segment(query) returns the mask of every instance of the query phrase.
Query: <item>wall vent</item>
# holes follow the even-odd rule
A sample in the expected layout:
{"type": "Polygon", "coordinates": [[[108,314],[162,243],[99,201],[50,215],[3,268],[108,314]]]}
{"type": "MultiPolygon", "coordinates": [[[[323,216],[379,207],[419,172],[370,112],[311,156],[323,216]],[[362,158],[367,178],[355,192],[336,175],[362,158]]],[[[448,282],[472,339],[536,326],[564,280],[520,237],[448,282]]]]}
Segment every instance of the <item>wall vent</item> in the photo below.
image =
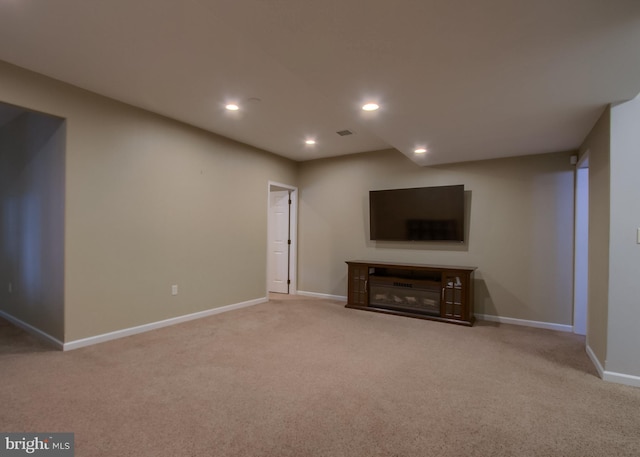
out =
{"type": "Polygon", "coordinates": [[[341,136],[346,136],[351,135],[354,133],[349,130],[344,129],[346,130],[337,131],[336,133],[341,136]]]}

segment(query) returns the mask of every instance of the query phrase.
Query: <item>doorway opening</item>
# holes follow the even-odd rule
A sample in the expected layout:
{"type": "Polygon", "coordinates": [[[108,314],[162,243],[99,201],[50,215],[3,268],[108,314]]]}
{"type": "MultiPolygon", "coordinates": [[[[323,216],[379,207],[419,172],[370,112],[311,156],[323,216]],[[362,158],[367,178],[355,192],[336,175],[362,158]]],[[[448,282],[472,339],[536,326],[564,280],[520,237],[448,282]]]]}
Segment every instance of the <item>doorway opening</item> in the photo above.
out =
{"type": "Polygon", "coordinates": [[[61,348],[64,337],[65,271],[64,264],[65,242],[65,192],[66,122],[63,118],[0,102],[0,278],[0,317],[36,336],[61,348]]]}
{"type": "Polygon", "coordinates": [[[268,186],[267,263],[267,293],[295,294],[297,289],[296,272],[297,246],[297,188],[289,185],[273,182],[269,182],[268,186]]]}
{"type": "Polygon", "coordinates": [[[576,166],[575,214],[574,261],[574,303],[573,330],[575,334],[586,335],[587,329],[588,301],[588,272],[589,268],[588,259],[589,209],[589,152],[587,151],[578,162],[576,166]]]}

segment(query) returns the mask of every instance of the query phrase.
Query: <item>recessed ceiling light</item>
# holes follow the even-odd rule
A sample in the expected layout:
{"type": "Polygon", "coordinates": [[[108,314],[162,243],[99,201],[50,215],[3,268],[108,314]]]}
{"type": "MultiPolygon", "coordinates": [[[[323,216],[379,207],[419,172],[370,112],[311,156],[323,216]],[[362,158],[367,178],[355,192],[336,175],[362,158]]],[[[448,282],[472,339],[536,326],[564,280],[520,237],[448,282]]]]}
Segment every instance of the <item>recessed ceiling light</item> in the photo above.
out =
{"type": "Polygon", "coordinates": [[[235,111],[239,110],[239,106],[235,104],[227,104],[225,107],[226,109],[231,111],[235,111]]]}
{"type": "Polygon", "coordinates": [[[305,140],[305,142],[307,145],[312,145],[316,144],[316,141],[312,139],[309,139],[305,140]]]}
{"type": "Polygon", "coordinates": [[[414,153],[418,154],[422,154],[427,152],[426,148],[418,148],[414,150],[414,153]]]}
{"type": "Polygon", "coordinates": [[[375,103],[368,103],[362,106],[362,110],[367,111],[374,111],[378,109],[379,109],[379,105],[375,103]]]}

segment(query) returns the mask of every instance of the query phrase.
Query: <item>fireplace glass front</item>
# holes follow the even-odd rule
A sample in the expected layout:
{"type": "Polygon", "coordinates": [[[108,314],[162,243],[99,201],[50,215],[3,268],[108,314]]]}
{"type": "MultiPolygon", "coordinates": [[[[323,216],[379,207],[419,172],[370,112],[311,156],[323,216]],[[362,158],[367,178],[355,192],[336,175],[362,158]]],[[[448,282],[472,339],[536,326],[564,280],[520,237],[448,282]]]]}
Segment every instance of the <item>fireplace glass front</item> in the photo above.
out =
{"type": "Polygon", "coordinates": [[[441,288],[439,283],[430,281],[404,281],[401,279],[382,277],[370,277],[369,304],[371,306],[396,310],[405,310],[413,313],[418,312],[429,315],[440,316],[440,308],[441,288]]]}

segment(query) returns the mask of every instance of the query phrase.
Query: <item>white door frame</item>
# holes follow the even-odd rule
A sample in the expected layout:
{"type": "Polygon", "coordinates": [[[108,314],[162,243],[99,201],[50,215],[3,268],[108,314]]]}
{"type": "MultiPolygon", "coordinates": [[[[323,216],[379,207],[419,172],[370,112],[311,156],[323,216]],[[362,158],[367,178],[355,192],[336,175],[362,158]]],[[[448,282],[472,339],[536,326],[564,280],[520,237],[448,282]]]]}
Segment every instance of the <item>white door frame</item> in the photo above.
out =
{"type": "MultiPolygon", "coordinates": [[[[298,191],[297,187],[269,180],[267,192],[267,227],[270,226],[270,200],[269,196],[271,191],[280,191],[285,190],[289,191],[291,200],[289,225],[290,229],[290,238],[291,242],[289,252],[289,294],[297,294],[297,219],[298,197],[298,191]]],[[[268,279],[266,279],[266,292],[268,296],[269,288],[268,279]]],[[[267,260],[267,270],[266,278],[269,277],[268,271],[269,265],[267,260]]],[[[269,249],[268,232],[267,234],[267,250],[269,249]]],[[[269,254],[267,251],[267,259],[269,254]]]]}
{"type": "Polygon", "coordinates": [[[588,219],[589,191],[589,179],[588,175],[589,151],[586,151],[576,165],[575,176],[575,229],[574,240],[574,300],[573,331],[578,334],[586,335],[588,326],[588,280],[589,273],[588,250],[588,243],[589,223],[588,219]]]}

